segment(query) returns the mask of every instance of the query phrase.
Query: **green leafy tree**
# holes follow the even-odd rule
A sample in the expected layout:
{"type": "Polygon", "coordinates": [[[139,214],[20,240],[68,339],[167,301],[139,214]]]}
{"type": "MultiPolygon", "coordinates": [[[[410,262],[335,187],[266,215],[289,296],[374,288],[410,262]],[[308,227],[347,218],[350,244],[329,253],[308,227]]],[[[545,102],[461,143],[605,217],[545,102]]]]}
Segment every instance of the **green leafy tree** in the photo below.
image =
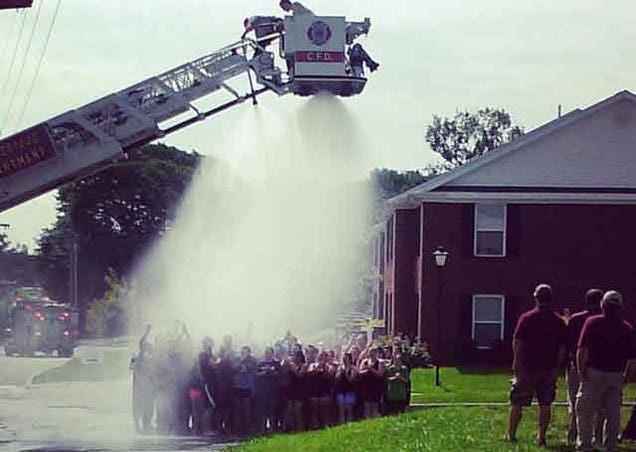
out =
{"type": "Polygon", "coordinates": [[[128,159],[94,175],[84,178],[73,184],[62,188],[57,195],[57,218],[53,226],[44,231],[38,242],[38,263],[48,291],[57,299],[68,300],[69,289],[70,253],[76,243],[77,250],[80,314],[86,310],[86,300],[99,299],[108,288],[104,278],[110,268],[120,275],[126,275],[150,244],[166,230],[174,220],[180,201],[185,193],[197,169],[201,157],[196,153],[189,153],[161,144],[145,146],[130,153],[128,159]]]}
{"type": "Polygon", "coordinates": [[[473,158],[515,139],[523,134],[523,128],[513,124],[511,116],[503,109],[494,109],[486,107],[478,110],[474,113],[466,111],[456,113],[452,118],[434,116],[431,124],[426,129],[426,140],[432,150],[442,156],[444,169],[448,170],[465,163],[473,158]]]}
{"type": "Polygon", "coordinates": [[[372,170],[371,182],[376,194],[376,201],[379,205],[384,200],[392,198],[445,172],[467,162],[473,158],[515,139],[523,134],[523,128],[514,124],[510,115],[503,109],[495,109],[487,107],[473,112],[464,111],[456,113],[453,117],[443,117],[435,115],[426,130],[426,140],[432,150],[441,157],[441,161],[430,164],[419,170],[399,171],[385,168],[372,170]]]}
{"type": "Polygon", "coordinates": [[[435,175],[423,170],[418,170],[398,171],[393,169],[383,168],[378,169],[374,169],[371,174],[371,182],[375,192],[380,200],[384,200],[389,199],[413,187],[421,184],[432,178],[435,175]]]}
{"type": "Polygon", "coordinates": [[[103,297],[95,300],[90,303],[86,314],[86,331],[94,337],[114,337],[122,334],[126,331],[128,307],[126,301],[126,297],[128,289],[128,285],[125,279],[119,277],[113,269],[109,269],[104,279],[107,289],[103,297]]]}

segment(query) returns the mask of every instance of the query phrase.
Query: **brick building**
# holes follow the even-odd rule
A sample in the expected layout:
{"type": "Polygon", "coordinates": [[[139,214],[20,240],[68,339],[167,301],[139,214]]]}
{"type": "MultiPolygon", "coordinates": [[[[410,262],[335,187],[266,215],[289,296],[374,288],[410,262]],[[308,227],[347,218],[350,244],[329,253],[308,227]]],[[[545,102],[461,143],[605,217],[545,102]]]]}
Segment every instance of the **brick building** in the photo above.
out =
{"type": "Polygon", "coordinates": [[[581,308],[584,293],[589,287],[614,288],[624,293],[629,317],[634,318],[636,311],[636,95],[623,91],[586,109],[573,111],[526,134],[520,138],[388,201],[390,216],[377,234],[375,266],[374,303],[376,317],[384,320],[388,334],[405,333],[427,341],[434,355],[443,364],[502,362],[509,359],[511,336],[519,314],[532,306],[532,291],[537,283],[548,282],[554,287],[558,311],[568,307],[574,312],[581,308]],[[436,267],[432,253],[439,246],[450,252],[444,268],[436,267]]]}

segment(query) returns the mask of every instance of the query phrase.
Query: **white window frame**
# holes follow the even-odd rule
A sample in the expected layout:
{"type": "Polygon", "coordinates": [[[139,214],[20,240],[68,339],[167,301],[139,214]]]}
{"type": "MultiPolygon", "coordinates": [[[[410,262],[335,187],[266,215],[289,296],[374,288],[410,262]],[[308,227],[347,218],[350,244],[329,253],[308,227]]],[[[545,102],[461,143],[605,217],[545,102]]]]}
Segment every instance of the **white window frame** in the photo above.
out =
{"type": "MultiPolygon", "coordinates": [[[[500,340],[504,340],[505,318],[505,296],[500,294],[474,294],[472,297],[472,308],[471,331],[471,338],[474,342],[475,338],[475,324],[495,324],[500,325],[500,340]],[[484,298],[497,298],[501,300],[500,304],[501,312],[501,321],[498,322],[494,321],[482,321],[476,322],[475,320],[476,302],[479,297],[484,298]]],[[[477,346],[478,349],[491,349],[492,347],[477,346]]]]}
{"type": "Polygon", "coordinates": [[[507,204],[497,203],[475,203],[473,207],[474,218],[473,231],[473,255],[476,257],[497,258],[502,257],[506,257],[507,249],[507,204]],[[504,210],[503,227],[503,231],[492,229],[477,229],[477,211],[478,205],[488,205],[486,204],[503,205],[504,210]],[[503,232],[502,254],[477,254],[477,241],[478,231],[483,232],[503,232]]]}

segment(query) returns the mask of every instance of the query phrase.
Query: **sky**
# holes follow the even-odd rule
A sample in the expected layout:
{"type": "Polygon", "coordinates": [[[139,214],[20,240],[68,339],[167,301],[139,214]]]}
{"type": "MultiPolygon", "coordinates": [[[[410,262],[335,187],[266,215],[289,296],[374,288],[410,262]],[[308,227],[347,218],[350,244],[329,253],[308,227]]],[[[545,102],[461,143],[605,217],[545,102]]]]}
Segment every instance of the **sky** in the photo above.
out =
{"type": "MultiPolygon", "coordinates": [[[[388,1],[372,0],[307,0],[305,4],[320,15],[345,15],[350,20],[372,19],[371,34],[362,41],[366,49],[381,64],[362,95],[344,100],[368,146],[367,166],[359,168],[361,178],[374,167],[410,169],[423,167],[435,157],[424,141],[425,130],[433,115],[452,115],[455,111],[489,106],[506,108],[527,131],[555,118],[560,103],[564,112],[588,106],[623,89],[636,90],[636,61],[633,57],[636,40],[636,30],[628,19],[636,14],[636,3],[631,0],[594,1],[588,0],[535,0],[528,2],[501,0],[388,1]]],[[[234,42],[242,32],[242,19],[247,16],[280,14],[277,0],[134,0],[63,0],[35,88],[22,123],[17,125],[16,106],[22,106],[57,0],[45,0],[19,84],[16,77],[40,0],[35,0],[33,9],[28,12],[25,29],[11,77],[6,79],[17,31],[15,23],[23,17],[12,11],[0,11],[0,89],[7,87],[0,95],[0,121],[4,120],[11,95],[15,89],[14,107],[7,124],[0,124],[3,135],[50,118],[234,42]]],[[[223,150],[215,146],[236,130],[242,110],[253,106],[246,104],[164,139],[166,143],[185,149],[223,158],[223,150]]],[[[33,248],[37,235],[55,218],[55,200],[51,193],[0,214],[0,223],[10,223],[9,239],[33,248]]],[[[290,96],[279,98],[271,94],[262,97],[261,107],[266,114],[281,115],[301,109],[306,100],[290,96]]]]}

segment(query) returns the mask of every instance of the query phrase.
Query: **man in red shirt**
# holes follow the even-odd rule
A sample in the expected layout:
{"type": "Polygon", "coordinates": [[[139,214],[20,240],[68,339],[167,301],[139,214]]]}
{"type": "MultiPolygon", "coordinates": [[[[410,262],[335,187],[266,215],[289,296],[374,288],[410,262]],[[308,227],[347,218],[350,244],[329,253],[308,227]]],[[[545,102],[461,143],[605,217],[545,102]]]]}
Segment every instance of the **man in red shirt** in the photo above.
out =
{"type": "Polygon", "coordinates": [[[511,442],[516,441],[516,431],[522,416],[522,407],[530,405],[535,395],[539,405],[539,425],[537,437],[537,444],[544,445],[546,441],[546,433],[551,417],[551,406],[556,396],[556,382],[559,366],[563,359],[566,328],[562,319],[554,312],[552,290],[548,284],[539,284],[534,291],[535,308],[522,314],[519,319],[513,337],[513,368],[514,376],[510,393],[510,406],[508,431],[504,439],[511,442]]]}
{"type": "Polygon", "coordinates": [[[622,401],[622,390],[629,361],[636,357],[634,330],[623,318],[623,304],[622,295],[616,291],[607,291],[601,301],[602,314],[588,318],[583,327],[578,343],[577,362],[581,383],[576,405],[578,429],[577,450],[592,451],[593,417],[600,408],[606,417],[603,444],[606,450],[611,451],[616,450],[620,428],[620,412],[622,401]]]}
{"type": "Polygon", "coordinates": [[[578,340],[584,324],[586,320],[590,317],[601,313],[600,303],[604,293],[599,289],[589,289],[585,295],[585,307],[586,309],[573,315],[569,320],[567,324],[566,337],[566,379],[568,400],[569,426],[567,438],[569,444],[574,444],[577,436],[575,404],[580,382],[578,371],[576,367],[576,355],[578,340]]]}

